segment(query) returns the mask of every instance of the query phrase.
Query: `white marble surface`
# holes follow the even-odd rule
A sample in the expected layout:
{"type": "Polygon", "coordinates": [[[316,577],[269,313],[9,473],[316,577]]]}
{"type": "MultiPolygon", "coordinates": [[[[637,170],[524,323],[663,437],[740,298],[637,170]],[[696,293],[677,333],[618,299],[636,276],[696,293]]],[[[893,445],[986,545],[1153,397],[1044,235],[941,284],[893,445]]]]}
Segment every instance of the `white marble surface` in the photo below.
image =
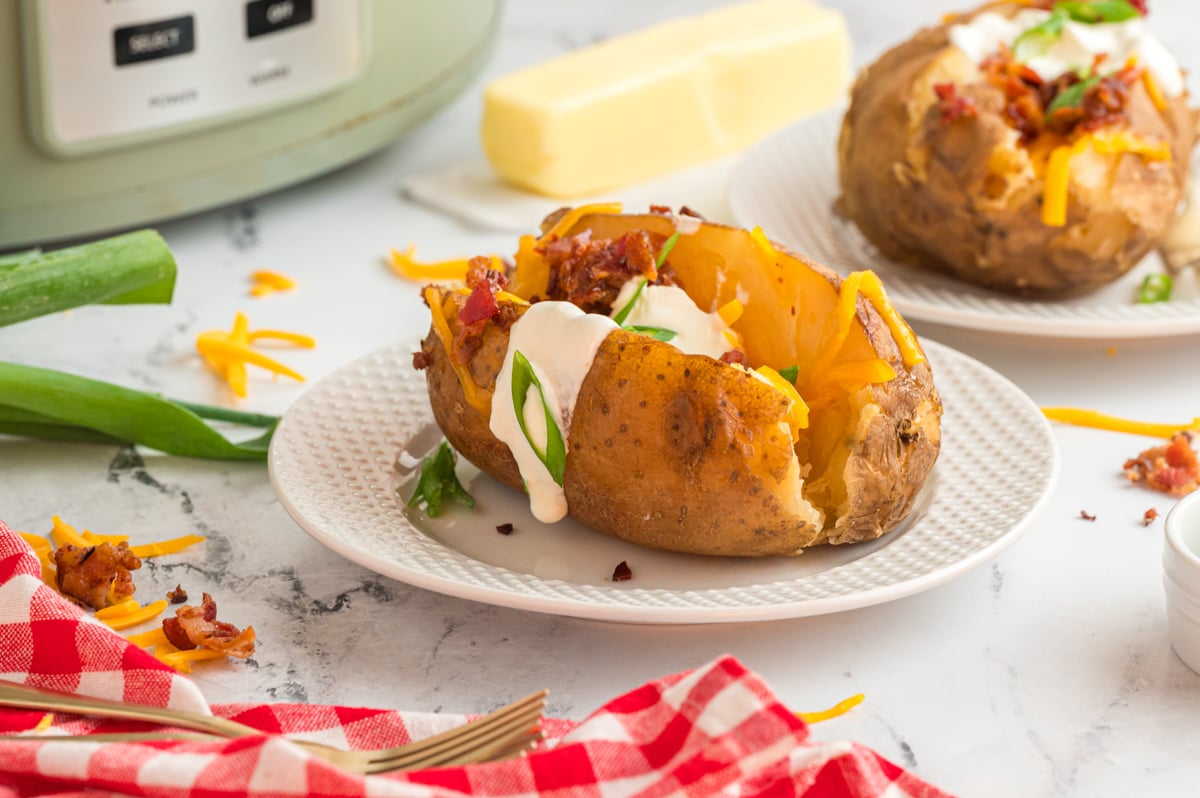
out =
{"type": "MultiPolygon", "coordinates": [[[[1059,796],[1194,795],[1200,779],[1200,679],[1173,654],[1167,643],[1160,568],[1162,519],[1172,502],[1124,483],[1119,466],[1148,441],[1119,434],[1060,428],[1063,474],[1052,502],[1026,537],[991,563],[930,592],[888,604],[825,617],[740,625],[643,627],[591,622],[490,607],[411,588],[347,562],[309,539],[279,508],[262,465],[201,462],[104,447],[0,441],[0,516],[17,528],[44,532],[54,512],[88,528],[157,538],[197,531],[209,540],[192,555],[149,564],[138,577],[147,594],[181,583],[191,592],[213,592],[230,620],[254,623],[262,642],[252,662],[198,669],[197,679],[210,702],[282,700],[454,711],[480,711],[541,686],[552,688],[551,712],[576,718],[628,687],[730,651],[764,676],[791,707],[815,710],[861,690],[868,700],[851,714],[812,729],[819,739],[854,738],[961,796],[1059,796]],[[1150,505],[1161,517],[1148,529],[1140,521],[1150,505]]],[[[232,399],[196,359],[192,344],[197,331],[228,326],[236,309],[246,309],[254,325],[291,328],[318,336],[318,350],[280,355],[313,380],[389,342],[417,335],[428,319],[413,287],[392,276],[380,262],[388,247],[415,242],[429,258],[513,249],[512,236],[474,230],[403,200],[397,188],[404,174],[478,158],[479,83],[443,113],[386,151],[330,176],[252,202],[160,225],[181,266],[176,298],[171,307],[89,308],[0,330],[0,358],[65,369],[198,401],[227,404],[232,399]],[[246,298],[248,274],[261,267],[296,275],[300,289],[258,301],[246,298]]],[[[918,331],[980,358],[1014,380],[1039,403],[1085,406],[1147,419],[1186,420],[1200,413],[1195,338],[1140,342],[1062,341],[984,335],[921,325],[918,331]]],[[[670,2],[555,3],[512,0],[491,75],[621,31],[712,3],[670,2]]],[[[933,0],[905,3],[829,0],[848,12],[860,66],[892,41],[954,6],[933,0]]],[[[1155,25],[1195,71],[1197,13],[1187,0],[1152,2],[1155,25]]],[[[304,387],[255,378],[246,408],[282,412],[304,387]]]]}

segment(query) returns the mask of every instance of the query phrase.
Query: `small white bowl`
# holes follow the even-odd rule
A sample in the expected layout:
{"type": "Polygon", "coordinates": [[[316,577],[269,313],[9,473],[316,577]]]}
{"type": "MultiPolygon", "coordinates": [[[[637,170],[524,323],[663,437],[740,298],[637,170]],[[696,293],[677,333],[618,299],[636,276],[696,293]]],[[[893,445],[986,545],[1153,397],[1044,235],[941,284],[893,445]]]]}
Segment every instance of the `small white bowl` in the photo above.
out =
{"type": "Polygon", "coordinates": [[[1179,501],[1167,517],[1165,524],[1165,541],[1163,559],[1168,629],[1170,640],[1177,654],[1193,670],[1200,674],[1200,491],[1196,491],[1179,501]]]}

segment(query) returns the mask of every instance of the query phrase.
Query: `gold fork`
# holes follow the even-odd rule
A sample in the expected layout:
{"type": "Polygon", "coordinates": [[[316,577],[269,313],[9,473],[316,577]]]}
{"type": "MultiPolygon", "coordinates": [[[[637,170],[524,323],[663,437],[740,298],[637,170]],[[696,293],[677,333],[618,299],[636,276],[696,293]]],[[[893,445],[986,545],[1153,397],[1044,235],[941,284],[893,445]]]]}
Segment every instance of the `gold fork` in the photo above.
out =
{"type": "MultiPolygon", "coordinates": [[[[541,740],[540,722],[547,692],[542,690],[461,726],[419,741],[391,748],[369,751],[347,751],[305,740],[289,740],[328,762],[349,771],[367,774],[494,761],[518,755],[541,740]]],[[[32,709],[154,722],[230,738],[266,734],[261,731],[230,720],[200,714],[143,705],[130,705],[102,699],[77,696],[0,680],[0,705],[32,709]]],[[[52,735],[2,736],[4,741],[140,741],[156,739],[207,739],[203,736],[167,732],[72,736],[52,735]]]]}

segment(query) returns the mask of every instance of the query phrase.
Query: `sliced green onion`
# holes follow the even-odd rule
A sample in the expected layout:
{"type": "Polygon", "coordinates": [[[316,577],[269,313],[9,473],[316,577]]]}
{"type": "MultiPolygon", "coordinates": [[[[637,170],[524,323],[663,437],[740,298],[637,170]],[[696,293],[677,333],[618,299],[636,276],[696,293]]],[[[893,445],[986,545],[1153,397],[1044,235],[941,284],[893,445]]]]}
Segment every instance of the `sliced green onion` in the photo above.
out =
{"type": "Polygon", "coordinates": [[[1147,275],[1140,285],[1138,291],[1138,303],[1148,304],[1168,301],[1171,297],[1173,289],[1173,281],[1170,275],[1163,273],[1147,275]]]}
{"type": "Polygon", "coordinates": [[[165,304],[171,301],[176,275],[175,261],[163,239],[154,230],[142,230],[86,244],[45,253],[30,251],[0,258],[0,327],[39,316],[87,304],[165,304]]]}
{"type": "MultiPolygon", "coordinates": [[[[0,361],[0,422],[4,423],[4,434],[60,440],[99,440],[143,445],[173,455],[213,459],[261,460],[266,458],[275,420],[271,420],[267,431],[258,438],[239,443],[232,442],[204,422],[199,413],[160,396],[61,372],[0,361]],[[66,437],[66,430],[74,430],[73,437],[66,437]]],[[[241,416],[255,420],[250,426],[264,426],[270,417],[224,411],[222,420],[238,421],[241,416]]],[[[193,405],[211,416],[221,409],[193,405]]]]}
{"type": "Polygon", "coordinates": [[[1065,23],[1071,17],[1067,10],[1056,7],[1048,18],[1042,22],[1026,30],[1013,42],[1012,49],[1014,57],[1019,61],[1024,62],[1030,58],[1044,53],[1061,37],[1065,23]]]}
{"type": "Polygon", "coordinates": [[[1062,9],[1069,15],[1072,20],[1089,24],[1119,22],[1140,16],[1140,12],[1127,0],[1092,0],[1088,1],[1070,0],[1061,0],[1055,5],[1055,10],[1062,9]]]}
{"type": "Polygon", "coordinates": [[[561,486],[564,478],[566,453],[564,440],[556,418],[554,417],[546,400],[544,390],[529,361],[518,349],[513,355],[512,396],[519,425],[527,440],[556,483],[561,486]],[[535,386],[542,404],[547,431],[547,440],[544,452],[540,450],[527,429],[524,417],[524,410],[530,386],[535,386]]]}
{"type": "Polygon", "coordinates": [[[798,377],[798,365],[792,365],[779,370],[778,374],[794,386],[798,377]]]}
{"type": "Polygon", "coordinates": [[[1082,105],[1085,93],[1100,82],[1102,76],[1092,75],[1062,91],[1056,96],[1046,111],[1046,116],[1050,117],[1058,110],[1062,108],[1077,107],[1082,105]]]}
{"type": "Polygon", "coordinates": [[[669,329],[659,327],[635,325],[625,326],[624,329],[640,334],[645,335],[660,341],[669,342],[677,336],[677,332],[669,329]]]}
{"type": "Polygon", "coordinates": [[[680,232],[675,232],[666,240],[656,259],[656,268],[661,268],[670,252],[671,252],[679,240],[680,232]]]}
{"type": "Polygon", "coordinates": [[[445,496],[469,508],[474,507],[475,501],[458,480],[455,469],[457,457],[450,445],[443,441],[435,455],[422,460],[420,475],[414,493],[407,503],[410,508],[424,503],[425,513],[431,518],[435,517],[440,513],[442,500],[445,496]]]}
{"type": "Polygon", "coordinates": [[[622,325],[632,311],[648,282],[644,277],[641,282],[625,306],[612,317],[614,322],[618,325],[622,325]]]}

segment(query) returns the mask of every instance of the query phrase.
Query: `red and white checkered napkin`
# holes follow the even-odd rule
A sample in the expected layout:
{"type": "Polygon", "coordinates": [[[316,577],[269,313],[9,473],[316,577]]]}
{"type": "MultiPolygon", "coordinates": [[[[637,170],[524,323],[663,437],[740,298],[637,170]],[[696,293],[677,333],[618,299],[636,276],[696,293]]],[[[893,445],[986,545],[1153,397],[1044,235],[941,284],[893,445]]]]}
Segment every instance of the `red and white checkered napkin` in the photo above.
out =
{"type": "MultiPolygon", "coordinates": [[[[874,798],[945,798],[942,792],[856,743],[811,743],[806,725],[776,700],[766,684],[729,656],[692,671],[649,683],[609,702],[580,724],[550,719],[543,724],[548,740],[539,750],[514,761],[366,777],[349,774],[313,757],[278,734],[359,748],[383,747],[404,743],[461,723],[464,717],[370,709],[286,704],[208,706],[194,684],[85,615],[40,582],[38,561],[21,538],[0,523],[0,678],[104,697],[212,713],[264,730],[264,736],[214,742],[97,743],[85,740],[88,733],[145,730],[145,725],[57,715],[53,727],[39,733],[81,735],[75,742],[0,742],[0,797],[86,794],[218,798],[224,796],[522,796],[706,796],[716,794],[874,798]]],[[[43,713],[0,708],[0,734],[32,733],[43,713]]]]}

